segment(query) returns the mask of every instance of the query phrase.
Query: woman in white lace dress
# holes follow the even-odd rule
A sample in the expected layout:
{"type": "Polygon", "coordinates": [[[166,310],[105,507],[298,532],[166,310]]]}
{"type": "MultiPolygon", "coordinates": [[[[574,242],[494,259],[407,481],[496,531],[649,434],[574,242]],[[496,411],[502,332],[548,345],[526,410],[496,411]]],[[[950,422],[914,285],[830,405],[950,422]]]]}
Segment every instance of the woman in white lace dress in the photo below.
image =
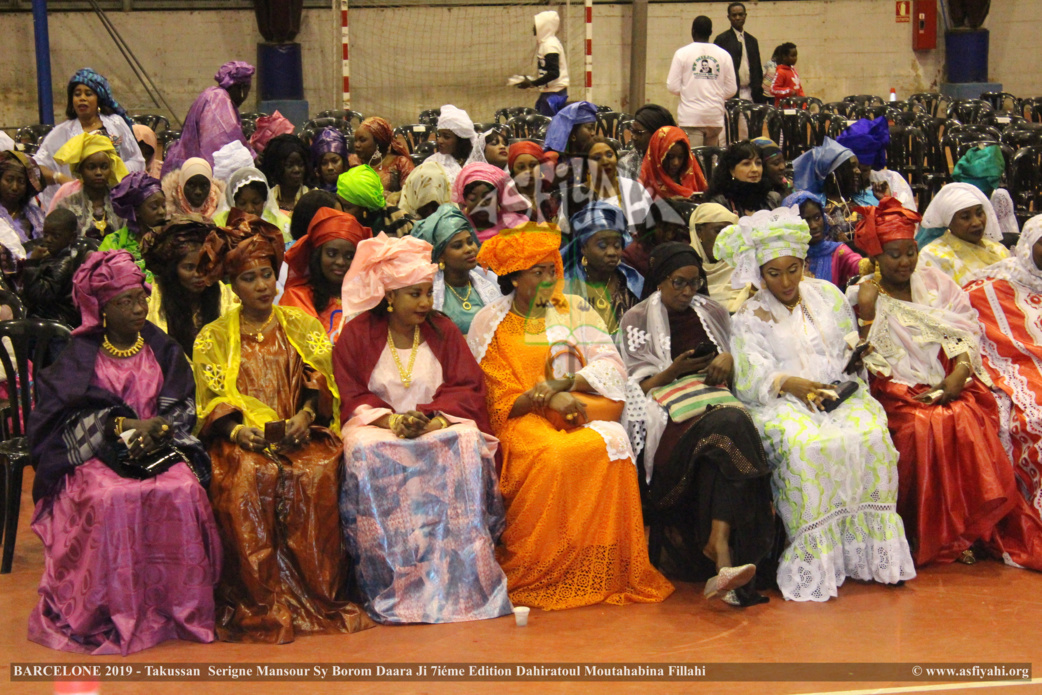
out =
{"type": "Polygon", "coordinates": [[[855,318],[841,291],[828,281],[802,278],[809,237],[808,225],[790,209],[761,211],[723,230],[716,240],[715,255],[736,267],[732,283],[751,282],[760,289],[733,317],[731,348],[736,360],[734,390],[747,405],[761,434],[772,467],[775,504],[785,526],[788,542],[780,561],[777,581],[785,599],[823,601],[835,596],[846,578],[893,584],[916,576],[901,518],[896,512],[898,456],[888,432],[886,415],[859,374],[843,374],[851,355],[846,336],[856,340],[855,318]],[[831,411],[838,382],[853,381],[858,390],[831,411]]]}

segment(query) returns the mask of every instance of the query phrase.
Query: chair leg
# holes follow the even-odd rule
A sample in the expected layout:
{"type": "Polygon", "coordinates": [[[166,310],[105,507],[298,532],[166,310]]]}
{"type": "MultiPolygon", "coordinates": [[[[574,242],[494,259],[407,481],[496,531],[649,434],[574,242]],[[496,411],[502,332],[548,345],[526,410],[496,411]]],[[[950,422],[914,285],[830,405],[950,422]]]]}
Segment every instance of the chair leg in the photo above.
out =
{"type": "Polygon", "coordinates": [[[20,503],[23,473],[23,462],[17,459],[13,460],[8,459],[5,463],[5,496],[6,500],[5,517],[5,530],[3,536],[3,555],[0,564],[0,574],[6,574],[11,572],[20,510],[20,503]]]}

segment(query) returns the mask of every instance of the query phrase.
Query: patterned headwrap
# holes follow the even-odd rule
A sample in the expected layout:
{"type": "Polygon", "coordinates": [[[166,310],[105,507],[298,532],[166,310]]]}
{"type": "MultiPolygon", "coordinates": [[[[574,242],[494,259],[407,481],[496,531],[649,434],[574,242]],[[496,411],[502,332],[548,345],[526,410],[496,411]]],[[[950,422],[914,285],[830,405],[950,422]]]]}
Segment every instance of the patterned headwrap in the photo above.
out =
{"type": "Polygon", "coordinates": [[[212,284],[223,278],[234,279],[253,263],[259,260],[270,260],[274,270],[277,274],[283,262],[285,244],[281,231],[275,226],[258,217],[234,208],[230,213],[225,227],[217,227],[210,232],[204,242],[197,271],[206,277],[208,283],[212,284]]]}
{"type": "Polygon", "coordinates": [[[531,141],[523,140],[509,144],[508,151],[508,158],[507,165],[508,171],[512,173],[514,164],[519,156],[524,155],[530,155],[537,159],[541,164],[546,163],[551,163],[556,164],[558,157],[557,152],[546,152],[540,145],[531,141]]]}
{"type": "Polygon", "coordinates": [[[874,119],[860,119],[843,131],[836,139],[837,143],[853,152],[861,165],[871,166],[876,171],[885,168],[887,160],[887,147],[890,142],[890,135],[888,121],[884,115],[874,119]]]}
{"type": "Polygon", "coordinates": [[[385,119],[378,117],[369,117],[362,121],[357,130],[365,129],[371,134],[381,150],[401,156],[408,156],[409,152],[405,146],[394,138],[392,125],[385,119]]]}
{"type": "Polygon", "coordinates": [[[826,177],[851,158],[856,156],[851,151],[826,135],[822,145],[809,150],[793,160],[795,190],[805,190],[820,194],[824,192],[824,184],[826,177]]]}
{"type": "Polygon", "coordinates": [[[782,152],[779,146],[772,139],[765,137],[759,137],[754,139],[750,142],[760,150],[762,159],[765,160],[777,154],[781,154],[782,152]]]}
{"type": "Polygon", "coordinates": [[[162,193],[162,187],[159,180],[142,171],[135,171],[124,177],[110,192],[111,204],[116,215],[126,220],[127,225],[131,232],[138,233],[140,229],[136,218],[137,208],[153,195],[157,193],[162,193]]]}
{"type": "Polygon", "coordinates": [[[333,240],[345,240],[351,242],[357,249],[362,240],[372,238],[372,230],[361,225],[353,215],[330,208],[324,207],[318,210],[312,219],[306,235],[300,239],[286,252],[285,261],[289,268],[290,278],[297,277],[306,278],[309,274],[309,267],[312,251],[333,240]]]}
{"type": "Polygon", "coordinates": [[[762,279],[760,267],[771,260],[790,255],[804,260],[807,255],[810,235],[807,223],[790,209],[782,207],[772,211],[762,210],[740,219],[738,224],[732,225],[721,231],[714,246],[714,255],[735,268],[731,279],[732,287],[738,289],[749,283],[760,289],[762,279]]]}
{"type": "Polygon", "coordinates": [[[215,226],[212,222],[199,215],[177,215],[160,230],[148,230],[143,236],[140,243],[141,254],[147,269],[155,275],[169,265],[178,263],[193,246],[201,246],[215,226]]]}
{"type": "Polygon", "coordinates": [[[402,191],[398,206],[404,212],[411,215],[418,216],[420,209],[432,202],[442,204],[450,202],[451,196],[449,177],[444,167],[438,162],[431,158],[424,161],[410,173],[402,185],[402,191]]]}
{"type": "Polygon", "coordinates": [[[597,107],[589,101],[581,101],[569,105],[561,109],[552,119],[548,126],[543,148],[549,151],[566,152],[569,138],[575,126],[580,124],[596,122],[597,107]]]}
{"type": "Polygon", "coordinates": [[[998,186],[1005,168],[1005,161],[1001,149],[998,145],[988,145],[981,147],[972,147],[956,164],[952,174],[953,181],[966,183],[976,186],[988,197],[998,186]]]}
{"type": "Polygon", "coordinates": [[[230,61],[221,66],[213,78],[222,88],[227,89],[236,84],[249,84],[255,72],[255,68],[251,65],[243,61],[230,61]]]}
{"type": "Polygon", "coordinates": [[[425,241],[409,236],[398,239],[381,232],[376,237],[364,240],[358,244],[355,255],[344,281],[342,292],[342,309],[345,317],[353,316],[377,306],[384,298],[387,291],[433,281],[438,266],[430,262],[432,246],[425,241]]]}
{"type": "Polygon", "coordinates": [[[99,107],[104,106],[123,118],[129,126],[133,127],[134,123],[123,108],[114,98],[109,83],[106,78],[88,66],[77,71],[69,81],[69,84],[82,84],[88,87],[97,95],[99,107]]]}
{"type": "Polygon", "coordinates": [[[250,145],[258,154],[264,151],[270,141],[278,136],[293,133],[295,129],[294,124],[276,110],[269,116],[263,116],[257,119],[256,128],[249,140],[250,145]]]}
{"type": "Polygon", "coordinates": [[[475,243],[480,244],[475,231],[466,217],[457,207],[451,204],[443,204],[430,216],[416,223],[410,232],[411,236],[424,240],[432,246],[431,262],[437,262],[450,241],[461,232],[469,232],[475,243]]]}
{"type": "Polygon", "coordinates": [[[624,247],[630,243],[631,238],[625,213],[615,205],[598,200],[590,203],[571,216],[569,221],[572,232],[572,238],[562,251],[563,264],[569,276],[575,275],[581,263],[583,246],[595,234],[602,231],[614,231],[621,235],[624,247]]]}
{"type": "Polygon", "coordinates": [[[526,270],[547,259],[553,259],[558,279],[564,278],[563,263],[560,253],[561,234],[557,225],[528,222],[517,227],[503,231],[483,243],[478,253],[477,260],[479,264],[501,277],[513,272],[526,270]]]}
{"type": "Polygon", "coordinates": [[[932,200],[923,215],[921,225],[924,230],[948,228],[954,215],[964,209],[980,205],[984,208],[986,215],[984,238],[1001,243],[1002,235],[994,209],[990,201],[979,188],[968,183],[951,183],[942,187],[932,200]]]}
{"type": "Polygon", "coordinates": [[[322,157],[327,153],[335,153],[345,160],[348,158],[348,150],[345,135],[335,128],[328,127],[322,129],[316,133],[312,139],[310,146],[312,161],[316,168],[321,162],[322,157]]]}
{"type": "Polygon", "coordinates": [[[81,312],[81,325],[72,332],[77,335],[88,332],[102,325],[101,310],[111,300],[124,292],[141,287],[150,295],[152,289],[145,281],[145,275],[129,252],[121,249],[101,252],[94,252],[89,255],[73,276],[72,298],[74,304],[81,312]]]}
{"type": "Polygon", "coordinates": [[[25,175],[28,183],[25,194],[25,201],[41,192],[43,188],[40,169],[36,162],[21,152],[12,150],[0,152],[0,174],[8,170],[25,175]]]}
{"type": "Polygon", "coordinates": [[[917,213],[904,208],[896,198],[886,196],[875,206],[857,207],[853,209],[862,216],[855,230],[855,244],[872,258],[883,253],[883,245],[892,241],[914,239],[918,223],[922,218],[917,213]]]}
{"type": "Polygon", "coordinates": [[[686,134],[680,127],[666,126],[656,131],[651,136],[647,153],[642,162],[639,177],[640,181],[654,198],[689,198],[696,192],[705,191],[707,183],[699,165],[691,154],[690,144],[686,134]],[[686,168],[681,172],[679,185],[665,170],[664,162],[671,148],[678,143],[684,147],[688,160],[686,168]]]}
{"type": "Polygon", "coordinates": [[[386,202],[382,182],[375,170],[367,164],[353,167],[339,176],[337,183],[337,194],[349,203],[370,210],[376,210],[386,208],[386,202]]]}
{"type": "Polygon", "coordinates": [[[94,133],[82,133],[71,138],[54,154],[54,158],[57,163],[67,165],[73,174],[77,174],[80,165],[83,160],[97,153],[105,153],[110,162],[110,167],[107,182],[111,188],[118,183],[129,173],[125,165],[108,137],[94,133]]]}

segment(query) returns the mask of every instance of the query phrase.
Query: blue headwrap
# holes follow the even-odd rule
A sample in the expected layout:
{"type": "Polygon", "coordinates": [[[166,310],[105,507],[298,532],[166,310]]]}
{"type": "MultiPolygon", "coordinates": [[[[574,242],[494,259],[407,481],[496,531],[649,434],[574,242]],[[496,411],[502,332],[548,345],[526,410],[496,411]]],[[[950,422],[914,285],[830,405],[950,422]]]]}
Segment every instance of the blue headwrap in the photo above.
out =
{"type": "Polygon", "coordinates": [[[847,160],[855,156],[852,151],[826,136],[821,146],[812,149],[799,156],[793,161],[794,173],[794,189],[823,194],[825,178],[847,160]]]}
{"type": "Polygon", "coordinates": [[[97,95],[99,107],[104,106],[121,116],[132,129],[134,123],[113,96],[107,79],[89,67],[77,71],[70,80],[70,84],[82,84],[88,87],[97,95]]]}
{"type": "MultiPolygon", "coordinates": [[[[600,200],[590,203],[570,217],[570,225],[572,232],[572,240],[561,250],[566,278],[579,279],[584,277],[581,267],[582,255],[582,248],[593,235],[602,231],[616,231],[622,236],[623,249],[633,240],[628,230],[628,223],[624,212],[616,206],[600,200]]],[[[644,280],[638,271],[623,262],[617,267],[625,276],[629,290],[637,297],[641,297],[644,280]]]]}
{"type": "Polygon", "coordinates": [[[575,125],[596,122],[597,107],[588,101],[581,101],[566,106],[553,117],[548,127],[544,143],[544,151],[564,152],[570,135],[575,125]]]}
{"type": "Polygon", "coordinates": [[[881,170],[886,166],[887,158],[887,147],[890,142],[890,135],[888,123],[885,117],[881,116],[875,119],[860,119],[846,129],[837,137],[836,142],[852,151],[861,165],[871,166],[875,170],[881,170]]]}
{"type": "Polygon", "coordinates": [[[431,244],[432,248],[431,261],[437,263],[450,241],[461,232],[469,231],[476,245],[481,246],[477,236],[467,217],[454,204],[444,203],[433,214],[415,224],[410,232],[411,236],[416,237],[431,244]]]}

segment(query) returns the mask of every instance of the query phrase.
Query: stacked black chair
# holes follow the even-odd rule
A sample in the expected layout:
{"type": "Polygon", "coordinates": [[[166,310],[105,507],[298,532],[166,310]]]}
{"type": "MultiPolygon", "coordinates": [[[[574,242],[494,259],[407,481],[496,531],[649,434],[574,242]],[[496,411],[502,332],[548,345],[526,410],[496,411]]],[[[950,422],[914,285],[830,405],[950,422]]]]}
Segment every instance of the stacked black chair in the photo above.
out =
{"type": "Polygon", "coordinates": [[[170,126],[168,119],[162,115],[152,114],[136,114],[131,116],[134,123],[144,125],[148,127],[158,134],[162,130],[168,130],[170,126]]]}
{"type": "Polygon", "coordinates": [[[599,111],[597,115],[596,130],[597,134],[610,138],[621,140],[621,124],[628,121],[632,121],[632,115],[623,112],[610,111],[599,111]]]}
{"type": "Polygon", "coordinates": [[[47,135],[52,130],[54,126],[49,124],[35,124],[19,128],[16,132],[14,139],[17,143],[21,144],[26,154],[31,155],[35,153],[47,135]]]}
{"type": "Polygon", "coordinates": [[[440,108],[438,109],[430,109],[422,111],[418,116],[418,122],[425,125],[436,126],[439,118],[440,118],[440,108]]]}
{"type": "Polygon", "coordinates": [[[850,95],[843,98],[843,102],[855,104],[858,106],[875,105],[885,105],[884,101],[881,97],[874,95],[850,95]]]}
{"type": "Polygon", "coordinates": [[[437,151],[437,146],[435,142],[429,141],[424,141],[419,143],[410,155],[410,157],[416,166],[420,165],[424,161],[437,151]]]}
{"type": "Polygon", "coordinates": [[[317,116],[304,123],[300,130],[299,135],[306,144],[310,145],[311,141],[316,133],[325,128],[333,128],[341,132],[353,147],[353,130],[350,121],[340,118],[332,116],[317,116]]]}
{"type": "Polygon", "coordinates": [[[26,317],[26,311],[23,303],[19,295],[13,291],[5,287],[0,289],[0,306],[7,306],[11,309],[14,319],[22,319],[26,317]]]}
{"type": "Polygon", "coordinates": [[[157,141],[162,147],[164,152],[168,151],[171,146],[180,139],[182,131],[178,130],[165,130],[157,134],[157,141]]]}
{"type": "Polygon", "coordinates": [[[890,127],[890,143],[887,149],[887,168],[901,174],[909,184],[917,200],[919,210],[924,210],[929,201],[929,188],[924,179],[928,145],[922,132],[918,128],[896,125],[890,127]]]}
{"type": "Polygon", "coordinates": [[[334,118],[348,122],[353,129],[364,120],[365,116],[359,112],[347,109],[333,109],[322,111],[314,116],[315,119],[322,118],[334,118]]]}
{"type": "Polygon", "coordinates": [[[1006,92],[982,92],[979,99],[988,103],[996,113],[1013,114],[1019,113],[1021,104],[1021,100],[1013,94],[1006,92]]]}
{"type": "Polygon", "coordinates": [[[746,105],[753,105],[751,101],[739,98],[733,98],[725,101],[725,126],[728,142],[735,142],[739,140],[739,122],[741,109],[746,105]]]}
{"type": "MultiPolygon", "coordinates": [[[[246,113],[240,114],[239,119],[243,132],[244,136],[248,139],[252,136],[256,129],[256,122],[259,118],[268,116],[270,115],[262,112],[257,112],[253,113],[246,113]]],[[[320,113],[319,118],[324,117],[320,113]]]]}
{"type": "Polygon", "coordinates": [[[403,125],[395,128],[393,132],[394,138],[403,141],[411,154],[416,153],[419,145],[432,140],[436,136],[437,129],[435,125],[420,124],[403,125]]]}
{"type": "Polygon", "coordinates": [[[510,118],[504,125],[509,128],[513,138],[518,139],[541,138],[545,136],[546,129],[552,119],[546,116],[536,113],[518,116],[510,118]]]}
{"type": "Polygon", "coordinates": [[[494,115],[494,119],[496,123],[503,123],[513,118],[526,116],[539,113],[533,107],[505,107],[496,111],[494,115]]]}
{"type": "Polygon", "coordinates": [[[782,98],[779,103],[780,108],[785,109],[789,109],[793,108],[806,110],[812,113],[817,113],[821,111],[823,107],[823,103],[820,98],[809,96],[794,96],[782,98]]]}
{"type": "Polygon", "coordinates": [[[988,102],[978,99],[954,100],[949,107],[946,114],[949,119],[953,119],[965,124],[980,124],[987,123],[994,115],[994,109],[988,102]]]}
{"type": "Polygon", "coordinates": [[[926,112],[930,115],[936,115],[939,103],[942,99],[942,95],[938,93],[918,93],[910,96],[909,101],[915,102],[919,103],[926,112]]]}
{"type": "Polygon", "coordinates": [[[780,114],[781,138],[779,142],[785,159],[790,162],[797,157],[818,144],[817,137],[817,127],[811,118],[812,114],[808,110],[798,109],[784,109],[780,114]]]}
{"type": "Polygon", "coordinates": [[[726,151],[726,148],[713,146],[702,146],[692,148],[692,153],[702,170],[704,176],[707,181],[711,181],[715,166],[726,151]]]}
{"type": "Polygon", "coordinates": [[[1018,223],[1022,226],[1030,218],[1042,212],[1042,146],[1032,146],[1019,149],[1012,157],[1012,177],[1008,188],[1014,203],[1018,223]]]}

